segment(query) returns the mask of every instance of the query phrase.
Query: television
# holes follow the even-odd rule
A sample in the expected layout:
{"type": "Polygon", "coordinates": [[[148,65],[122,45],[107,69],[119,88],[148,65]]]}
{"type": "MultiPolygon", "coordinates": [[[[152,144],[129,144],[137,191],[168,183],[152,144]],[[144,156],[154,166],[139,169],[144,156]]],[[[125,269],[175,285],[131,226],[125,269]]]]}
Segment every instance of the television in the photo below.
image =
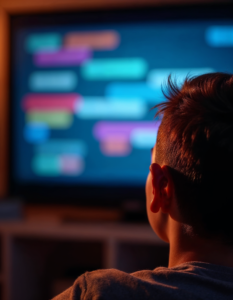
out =
{"type": "Polygon", "coordinates": [[[11,42],[10,53],[11,72],[10,99],[10,194],[19,197],[28,203],[55,203],[84,205],[111,206],[121,205],[126,200],[145,201],[144,188],[150,164],[151,148],[155,145],[160,119],[154,117],[157,109],[152,109],[155,105],[166,100],[161,89],[162,85],[166,93],[166,80],[170,73],[180,86],[187,75],[193,76],[216,71],[233,73],[233,12],[231,4],[197,5],[133,8],[18,15],[11,16],[10,25],[11,42]]]}

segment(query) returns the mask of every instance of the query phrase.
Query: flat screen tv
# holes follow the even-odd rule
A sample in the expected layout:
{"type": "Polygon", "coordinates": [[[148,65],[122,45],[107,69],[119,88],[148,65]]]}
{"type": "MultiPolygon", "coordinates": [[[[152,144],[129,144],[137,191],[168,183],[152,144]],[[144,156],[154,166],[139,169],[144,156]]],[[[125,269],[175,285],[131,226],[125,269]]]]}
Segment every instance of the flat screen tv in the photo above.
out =
{"type": "Polygon", "coordinates": [[[138,9],[119,9],[19,15],[11,17],[11,56],[10,120],[10,193],[28,202],[53,203],[88,205],[117,205],[128,199],[144,201],[144,187],[148,172],[151,158],[151,149],[155,143],[160,120],[153,117],[157,110],[150,110],[155,105],[165,100],[161,88],[170,73],[180,85],[187,74],[193,76],[216,71],[233,73],[233,5],[208,5],[190,6],[147,7],[138,9]]]}

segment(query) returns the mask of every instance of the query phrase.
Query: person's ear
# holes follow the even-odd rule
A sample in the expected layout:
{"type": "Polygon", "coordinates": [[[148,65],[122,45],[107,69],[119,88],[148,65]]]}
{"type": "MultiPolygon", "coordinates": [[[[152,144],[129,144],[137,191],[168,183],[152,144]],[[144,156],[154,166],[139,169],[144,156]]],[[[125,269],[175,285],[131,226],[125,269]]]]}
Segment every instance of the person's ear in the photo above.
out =
{"type": "Polygon", "coordinates": [[[154,163],[150,165],[150,170],[152,178],[152,182],[153,196],[150,204],[150,208],[151,212],[156,213],[161,209],[163,213],[167,213],[170,211],[171,201],[173,193],[173,182],[167,166],[162,166],[162,167],[158,164],[154,163]]]}

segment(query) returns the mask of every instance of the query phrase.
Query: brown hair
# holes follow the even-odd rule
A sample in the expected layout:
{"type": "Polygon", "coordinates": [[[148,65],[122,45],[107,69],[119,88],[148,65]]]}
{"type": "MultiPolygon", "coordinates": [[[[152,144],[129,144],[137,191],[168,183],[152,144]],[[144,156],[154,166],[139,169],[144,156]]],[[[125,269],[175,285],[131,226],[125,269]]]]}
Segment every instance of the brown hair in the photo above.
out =
{"type": "Polygon", "coordinates": [[[187,77],[181,89],[169,76],[167,86],[168,92],[164,93],[168,101],[155,106],[158,110],[156,115],[164,115],[158,133],[156,148],[156,161],[161,164],[165,164],[169,166],[173,177],[178,204],[185,224],[189,225],[196,234],[208,237],[216,237],[233,245],[233,228],[232,223],[233,219],[231,209],[233,201],[233,76],[225,73],[212,73],[194,77],[187,77]]]}

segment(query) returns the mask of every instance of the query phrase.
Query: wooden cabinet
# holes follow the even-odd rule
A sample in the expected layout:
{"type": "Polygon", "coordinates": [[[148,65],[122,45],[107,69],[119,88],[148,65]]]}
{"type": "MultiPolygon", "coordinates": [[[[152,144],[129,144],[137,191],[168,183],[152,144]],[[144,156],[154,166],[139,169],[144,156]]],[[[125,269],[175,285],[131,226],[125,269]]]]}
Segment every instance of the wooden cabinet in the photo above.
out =
{"type": "Polygon", "coordinates": [[[158,266],[167,265],[168,257],[168,246],[158,238],[147,224],[96,223],[84,223],[68,224],[29,222],[10,222],[0,223],[0,249],[1,253],[0,276],[0,287],[1,299],[8,300],[34,300],[49,299],[53,296],[72,284],[75,278],[86,271],[90,271],[101,268],[117,268],[127,272],[131,272],[143,269],[152,269],[158,266]]]}

